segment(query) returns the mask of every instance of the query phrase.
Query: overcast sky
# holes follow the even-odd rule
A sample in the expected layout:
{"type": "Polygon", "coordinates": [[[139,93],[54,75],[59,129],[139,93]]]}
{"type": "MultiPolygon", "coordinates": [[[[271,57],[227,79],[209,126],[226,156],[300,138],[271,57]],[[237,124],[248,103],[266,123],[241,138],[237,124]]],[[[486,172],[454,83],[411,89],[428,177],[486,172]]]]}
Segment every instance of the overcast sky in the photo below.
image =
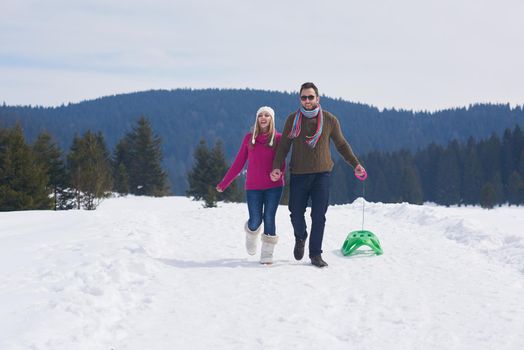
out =
{"type": "Polygon", "coordinates": [[[314,81],[324,95],[386,108],[392,107],[419,110],[434,110],[480,102],[524,104],[524,0],[335,0],[267,0],[263,1],[239,0],[168,0],[97,0],[93,1],[69,0],[0,0],[0,103],[52,106],[126,92],[187,87],[252,88],[295,92],[304,81],[314,81]]]}

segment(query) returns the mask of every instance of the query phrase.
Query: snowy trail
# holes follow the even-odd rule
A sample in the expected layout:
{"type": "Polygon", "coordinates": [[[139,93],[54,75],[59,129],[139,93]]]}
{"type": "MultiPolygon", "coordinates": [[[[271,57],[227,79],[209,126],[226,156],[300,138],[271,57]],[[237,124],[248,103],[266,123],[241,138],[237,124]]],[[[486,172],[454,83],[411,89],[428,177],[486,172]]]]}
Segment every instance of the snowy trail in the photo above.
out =
{"type": "Polygon", "coordinates": [[[361,228],[361,200],[349,205],[329,207],[323,255],[330,266],[322,270],[312,267],[307,258],[297,263],[292,256],[293,241],[287,208],[282,205],[277,214],[277,228],[281,238],[275,253],[275,264],[267,268],[245,253],[242,229],[246,213],[245,204],[220,204],[219,208],[203,209],[200,203],[179,197],[161,198],[131,198],[107,199],[97,211],[37,212],[0,213],[0,349],[166,349],[170,348],[217,349],[277,349],[322,347],[329,349],[516,349],[524,347],[524,224],[524,208],[505,207],[487,211],[477,208],[451,208],[373,203],[366,204],[366,228],[377,233],[386,253],[380,257],[360,255],[346,259],[339,251],[347,232],[361,228]]]}

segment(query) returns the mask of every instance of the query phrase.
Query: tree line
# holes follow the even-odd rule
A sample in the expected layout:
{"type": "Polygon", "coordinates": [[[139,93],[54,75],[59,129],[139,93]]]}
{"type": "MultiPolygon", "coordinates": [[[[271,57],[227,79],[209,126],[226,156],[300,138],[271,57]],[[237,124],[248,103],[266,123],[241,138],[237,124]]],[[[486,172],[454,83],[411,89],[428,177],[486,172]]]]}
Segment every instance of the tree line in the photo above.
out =
{"type": "MultiPolygon", "coordinates": [[[[431,144],[427,147],[414,153],[404,150],[390,153],[386,152],[370,152],[360,159],[370,175],[365,183],[365,198],[370,201],[393,202],[406,202],[418,204],[425,202],[432,202],[442,205],[472,205],[479,204],[483,207],[490,208],[500,204],[519,205],[524,203],[524,137],[521,129],[518,125],[512,130],[507,128],[500,139],[495,133],[487,139],[478,141],[470,137],[465,143],[454,140],[446,146],[431,144]]],[[[331,200],[334,204],[348,203],[362,195],[363,188],[361,183],[352,176],[352,170],[340,159],[336,164],[333,172],[331,200]]]]}
{"type": "Polygon", "coordinates": [[[17,124],[9,128],[0,128],[0,211],[23,210],[41,210],[48,209],[63,210],[76,208],[95,209],[102,200],[113,193],[155,196],[169,195],[167,176],[161,166],[162,156],[160,138],[154,135],[149,121],[145,117],[141,117],[134,128],[119,141],[112,155],[108,149],[102,133],[88,130],[81,136],[75,135],[68,153],[64,154],[50,133],[44,132],[40,133],[33,144],[27,144],[21,125],[17,124]]]}
{"type": "MultiPolygon", "coordinates": [[[[102,199],[114,193],[154,196],[161,196],[170,194],[166,174],[162,167],[161,139],[154,135],[149,121],[142,116],[134,128],[119,141],[111,154],[108,150],[103,135],[88,130],[82,136],[76,135],[68,152],[65,156],[51,135],[45,132],[41,133],[33,144],[26,144],[21,126],[17,125],[10,128],[0,128],[0,210],[57,209],[55,210],[78,208],[95,209],[102,199]]],[[[433,144],[414,153],[407,150],[392,152],[373,151],[359,158],[370,174],[365,183],[365,198],[370,201],[391,203],[406,202],[417,204],[432,202],[443,205],[481,205],[487,209],[503,203],[519,205],[524,203],[524,136],[518,124],[513,130],[506,129],[500,139],[495,133],[488,139],[477,141],[471,137],[465,144],[455,140],[444,146],[433,144]]],[[[210,149],[203,138],[193,153],[193,167],[186,174],[189,185],[186,195],[196,200],[204,200],[204,207],[214,207],[218,201],[244,201],[243,174],[223,193],[218,193],[215,188],[228,169],[222,142],[218,139],[210,149]]],[[[335,164],[331,179],[332,183],[331,204],[339,204],[351,202],[363,194],[363,184],[354,178],[351,168],[340,159],[335,164]]],[[[287,203],[287,192],[285,188],[282,204],[287,203]]]]}
{"type": "MultiPolygon", "coordinates": [[[[224,151],[227,160],[233,159],[237,151],[240,141],[253,124],[255,111],[262,105],[272,106],[275,111],[277,129],[281,130],[287,116],[299,107],[297,93],[244,89],[177,89],[173,90],[155,90],[109,96],[87,101],[54,107],[0,105],[0,125],[9,127],[19,122],[23,129],[27,141],[33,143],[42,130],[46,130],[52,134],[61,148],[65,150],[71,146],[75,133],[82,135],[89,129],[102,132],[108,147],[113,150],[117,143],[134,124],[138,116],[145,115],[154,127],[155,131],[162,140],[163,166],[167,173],[172,194],[184,195],[189,187],[187,175],[193,164],[193,153],[201,138],[209,141],[211,147],[220,138],[223,142],[224,151]]],[[[478,140],[488,138],[494,131],[500,138],[506,128],[512,128],[517,124],[524,127],[524,106],[511,106],[507,104],[478,104],[432,112],[391,109],[379,109],[369,105],[321,96],[322,107],[331,112],[338,118],[343,132],[359,155],[372,151],[391,152],[406,149],[414,152],[430,144],[445,145],[454,139],[465,143],[470,136],[478,140]]]]}
{"type": "MultiPolygon", "coordinates": [[[[480,205],[485,208],[493,208],[496,204],[524,205],[524,136],[518,124],[513,130],[506,129],[501,140],[495,133],[488,139],[477,141],[471,137],[465,144],[453,139],[446,147],[432,143],[427,147],[414,153],[407,150],[392,152],[373,151],[360,157],[360,161],[367,169],[369,176],[365,183],[361,183],[353,175],[353,170],[341,159],[336,162],[332,173],[330,200],[331,204],[342,204],[351,202],[363,195],[368,201],[392,203],[406,202],[416,204],[431,202],[442,205],[480,205]]],[[[216,192],[215,186],[225,174],[228,168],[222,149],[222,142],[218,141],[212,149],[208,149],[206,143],[202,140],[196,150],[194,167],[188,174],[189,189],[187,195],[199,200],[204,200],[204,207],[215,207],[217,201],[244,201],[242,188],[245,177],[240,175],[223,195],[216,192]]],[[[281,204],[287,204],[288,198],[287,177],[281,204]]]]}

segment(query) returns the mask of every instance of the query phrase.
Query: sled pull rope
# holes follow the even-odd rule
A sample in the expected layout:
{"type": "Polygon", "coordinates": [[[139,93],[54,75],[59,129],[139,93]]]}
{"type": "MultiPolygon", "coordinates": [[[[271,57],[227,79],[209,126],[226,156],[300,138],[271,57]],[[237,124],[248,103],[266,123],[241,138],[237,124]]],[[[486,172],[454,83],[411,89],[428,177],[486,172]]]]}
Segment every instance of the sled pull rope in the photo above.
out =
{"type": "Polygon", "coordinates": [[[364,221],[365,203],[365,181],[367,178],[367,172],[363,172],[365,173],[363,175],[359,175],[355,174],[355,177],[362,182],[362,196],[363,200],[362,211],[362,229],[361,229],[363,232],[364,225],[364,221]]]}
{"type": "Polygon", "coordinates": [[[363,231],[364,226],[364,222],[365,204],[365,181],[362,181],[362,196],[363,200],[362,207],[362,226],[361,230],[363,231]]]}

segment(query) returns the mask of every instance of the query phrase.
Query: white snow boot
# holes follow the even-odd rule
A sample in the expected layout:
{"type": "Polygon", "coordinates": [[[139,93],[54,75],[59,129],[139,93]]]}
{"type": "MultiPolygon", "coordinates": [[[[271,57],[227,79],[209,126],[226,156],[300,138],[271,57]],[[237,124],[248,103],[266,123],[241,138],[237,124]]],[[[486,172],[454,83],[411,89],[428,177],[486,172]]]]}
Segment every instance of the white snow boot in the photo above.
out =
{"type": "Polygon", "coordinates": [[[249,255],[254,255],[256,254],[257,246],[257,241],[258,235],[260,232],[262,225],[259,226],[255,231],[251,231],[248,226],[248,225],[247,221],[245,224],[246,240],[246,248],[249,255]]]}
{"type": "Polygon", "coordinates": [[[261,254],[260,263],[263,264],[272,264],[273,260],[273,254],[276,243],[277,244],[278,240],[278,236],[272,236],[264,234],[263,233],[261,237],[262,243],[261,254]]]}

